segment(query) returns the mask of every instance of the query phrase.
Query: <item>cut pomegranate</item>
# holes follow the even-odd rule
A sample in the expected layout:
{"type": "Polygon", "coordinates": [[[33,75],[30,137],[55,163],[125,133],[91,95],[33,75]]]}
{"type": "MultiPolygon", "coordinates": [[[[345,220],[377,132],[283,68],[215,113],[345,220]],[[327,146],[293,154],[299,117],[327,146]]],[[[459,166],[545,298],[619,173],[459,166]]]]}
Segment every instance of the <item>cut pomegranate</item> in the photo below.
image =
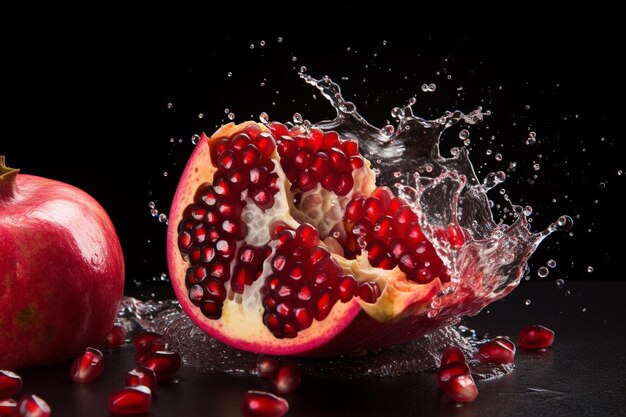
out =
{"type": "Polygon", "coordinates": [[[485,363],[502,364],[511,363],[514,361],[515,351],[509,346],[513,344],[511,342],[505,339],[499,339],[497,338],[480,345],[477,353],[477,357],[481,363],[485,363]]]}
{"type": "Polygon", "coordinates": [[[260,359],[257,365],[257,369],[259,376],[266,377],[270,377],[274,375],[278,369],[280,365],[276,359],[268,357],[265,357],[260,359]]]}
{"type": "Polygon", "coordinates": [[[0,400],[0,417],[14,417],[17,409],[17,402],[11,398],[7,398],[9,399],[0,400]]]}
{"type": "Polygon", "coordinates": [[[17,417],[49,417],[51,414],[51,409],[47,403],[42,399],[36,395],[28,395],[23,397],[18,401],[17,406],[17,417]]]}
{"type": "Polygon", "coordinates": [[[146,353],[151,351],[152,347],[152,343],[156,340],[162,340],[162,335],[152,332],[147,331],[143,331],[136,335],[134,339],[134,343],[135,347],[137,353],[146,353]]]}
{"type": "Polygon", "coordinates": [[[281,365],[276,372],[271,376],[271,380],[273,391],[278,394],[288,394],[294,391],[299,385],[301,381],[301,374],[297,365],[293,364],[281,365]]]}
{"type": "Polygon", "coordinates": [[[440,367],[437,372],[437,384],[439,388],[444,389],[446,388],[448,382],[452,377],[460,375],[468,375],[471,373],[468,365],[464,362],[450,362],[440,367]]]}
{"type": "Polygon", "coordinates": [[[244,394],[241,405],[241,410],[244,417],[281,417],[285,415],[289,409],[289,405],[285,399],[269,393],[260,391],[249,391],[244,394]]]}
{"type": "Polygon", "coordinates": [[[472,402],[478,397],[478,390],[472,377],[469,373],[461,375],[452,376],[447,382],[445,388],[446,393],[454,402],[472,402]]]}
{"type": "Polygon", "coordinates": [[[442,353],[440,366],[442,367],[450,363],[457,362],[465,363],[466,361],[465,355],[461,349],[457,347],[449,347],[442,353]]]}
{"type": "MultiPolygon", "coordinates": [[[[456,313],[428,316],[430,305],[443,287],[451,284],[447,268],[421,226],[419,216],[387,187],[375,187],[375,176],[366,160],[360,154],[357,140],[341,138],[336,132],[298,126],[291,129],[275,121],[267,126],[250,122],[236,126],[228,123],[210,138],[202,137],[185,169],[172,204],[168,232],[168,263],[173,286],[182,308],[200,328],[219,340],[240,349],[275,355],[324,355],[350,352],[356,349],[384,347],[410,340],[440,326],[455,321],[459,313],[472,307],[470,298],[458,297],[446,306],[456,313]]],[[[434,233],[438,242],[456,249],[464,244],[464,231],[457,227],[447,227],[434,233]]]]}
{"type": "Polygon", "coordinates": [[[107,335],[102,345],[109,348],[118,347],[124,342],[125,332],[123,328],[117,325],[114,325],[111,330],[107,335]]]}
{"type": "Polygon", "coordinates": [[[156,374],[157,380],[161,381],[169,379],[177,372],[181,364],[181,359],[178,353],[169,351],[156,351],[149,354],[147,358],[141,363],[142,366],[152,370],[156,374]]]}
{"type": "Polygon", "coordinates": [[[155,373],[152,369],[142,366],[140,366],[133,369],[126,374],[126,378],[125,380],[126,386],[137,386],[142,385],[148,387],[153,393],[156,389],[157,385],[157,378],[155,373]]]}
{"type": "Polygon", "coordinates": [[[5,370],[0,370],[0,399],[8,398],[13,396],[21,390],[22,386],[22,380],[20,376],[11,371],[5,370]]]}
{"type": "Polygon", "coordinates": [[[151,404],[152,394],[150,388],[142,385],[137,386],[126,387],[113,393],[109,396],[109,410],[114,413],[121,414],[138,414],[148,412],[151,404]]]}
{"type": "Polygon", "coordinates": [[[554,338],[554,332],[551,330],[541,325],[530,325],[525,327],[520,331],[517,342],[518,346],[524,349],[540,349],[549,347],[553,344],[554,338]]]}
{"type": "Polygon", "coordinates": [[[77,383],[85,383],[93,380],[102,374],[104,366],[103,354],[99,350],[92,348],[86,348],[84,352],[75,359],[71,368],[71,376],[73,381],[77,383]]]}

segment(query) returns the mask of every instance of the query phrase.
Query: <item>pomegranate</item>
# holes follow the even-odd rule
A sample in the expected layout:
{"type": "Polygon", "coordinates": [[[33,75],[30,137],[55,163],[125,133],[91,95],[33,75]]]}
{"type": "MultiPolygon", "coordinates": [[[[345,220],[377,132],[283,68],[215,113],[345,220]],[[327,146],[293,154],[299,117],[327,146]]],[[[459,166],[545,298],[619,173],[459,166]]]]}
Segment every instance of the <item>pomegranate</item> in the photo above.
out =
{"type": "Polygon", "coordinates": [[[457,347],[451,347],[443,351],[441,357],[440,366],[443,367],[443,366],[453,362],[460,362],[465,363],[466,361],[465,355],[461,349],[457,347]]]}
{"type": "MultiPolygon", "coordinates": [[[[183,172],[172,204],[168,233],[168,263],[174,289],[183,309],[208,334],[239,349],[277,355],[319,356],[347,353],[357,349],[383,347],[411,340],[441,326],[453,323],[473,306],[473,296],[460,292],[457,297],[449,297],[436,316],[428,314],[438,293],[451,283],[444,261],[420,227],[418,215],[388,188],[376,186],[370,163],[359,154],[358,141],[339,137],[336,132],[298,126],[288,129],[285,125],[274,122],[264,125],[247,122],[239,125],[226,124],[210,138],[203,135],[183,172]]],[[[463,246],[465,233],[455,225],[435,231],[437,239],[452,248],[463,246]]]]}
{"type": "Polygon", "coordinates": [[[21,377],[13,372],[4,370],[0,370],[0,399],[3,399],[11,397],[20,391],[23,385],[21,377]]]}
{"type": "Polygon", "coordinates": [[[280,363],[276,359],[268,357],[263,357],[265,358],[261,358],[257,364],[257,369],[259,376],[264,377],[272,377],[276,372],[280,366],[280,363]]]}
{"type": "Polygon", "coordinates": [[[124,343],[125,332],[123,328],[115,324],[105,338],[103,344],[103,346],[110,348],[118,347],[124,343]]]}
{"type": "Polygon", "coordinates": [[[450,378],[454,376],[463,375],[467,375],[471,373],[471,372],[468,366],[465,362],[451,362],[441,366],[437,371],[436,377],[437,379],[437,384],[440,389],[445,389],[450,378]]]}
{"type": "Polygon", "coordinates": [[[244,394],[241,406],[241,410],[244,417],[281,417],[285,415],[289,409],[289,406],[286,400],[282,398],[272,394],[260,391],[249,391],[244,394]]]}
{"type": "Polygon", "coordinates": [[[178,353],[175,352],[159,350],[154,352],[149,353],[145,360],[140,365],[153,371],[159,381],[170,379],[178,370],[181,364],[181,359],[178,353]]]}
{"type": "Polygon", "coordinates": [[[127,386],[136,386],[140,385],[147,386],[153,393],[157,387],[157,378],[155,372],[151,369],[141,366],[140,366],[133,369],[127,373],[125,381],[127,386]]]}
{"type": "Polygon", "coordinates": [[[73,381],[77,383],[85,383],[94,380],[102,374],[104,367],[104,360],[103,355],[99,350],[92,348],[86,348],[84,352],[75,359],[71,368],[71,376],[73,381]]]}
{"type": "Polygon", "coordinates": [[[0,417],[14,417],[17,407],[17,402],[10,398],[8,399],[3,399],[5,400],[0,399],[0,417]]]}
{"type": "Polygon", "coordinates": [[[270,377],[273,392],[280,394],[288,394],[293,392],[300,385],[301,379],[301,373],[297,365],[293,364],[287,364],[279,367],[276,372],[272,375],[270,377]]]}
{"type": "Polygon", "coordinates": [[[36,395],[28,395],[23,397],[18,401],[16,409],[16,417],[49,417],[51,414],[51,409],[49,405],[42,399],[36,395]]]}
{"type": "Polygon", "coordinates": [[[525,327],[520,331],[517,342],[518,346],[524,349],[541,349],[549,347],[554,343],[554,331],[551,330],[541,325],[530,325],[525,327]]]}
{"type": "Polygon", "coordinates": [[[472,376],[469,374],[457,375],[453,376],[446,382],[445,390],[446,394],[455,402],[472,402],[478,397],[478,391],[472,376]]]}
{"type": "Polygon", "coordinates": [[[480,362],[485,363],[504,364],[514,362],[515,350],[514,345],[507,339],[497,338],[480,345],[477,354],[477,358],[480,362]]]}
{"type": "Polygon", "coordinates": [[[136,385],[138,386],[126,387],[121,389],[113,393],[109,396],[109,409],[112,413],[123,414],[139,414],[148,412],[152,399],[152,391],[147,387],[143,385],[136,385]]]}
{"type": "Polygon", "coordinates": [[[111,328],[123,294],[124,280],[124,265],[121,247],[114,228],[104,209],[88,194],[70,185],[40,177],[18,174],[18,170],[5,167],[5,158],[0,156],[0,305],[0,332],[2,339],[0,346],[0,368],[14,369],[23,367],[48,364],[75,356],[87,346],[100,344],[111,328]]]}

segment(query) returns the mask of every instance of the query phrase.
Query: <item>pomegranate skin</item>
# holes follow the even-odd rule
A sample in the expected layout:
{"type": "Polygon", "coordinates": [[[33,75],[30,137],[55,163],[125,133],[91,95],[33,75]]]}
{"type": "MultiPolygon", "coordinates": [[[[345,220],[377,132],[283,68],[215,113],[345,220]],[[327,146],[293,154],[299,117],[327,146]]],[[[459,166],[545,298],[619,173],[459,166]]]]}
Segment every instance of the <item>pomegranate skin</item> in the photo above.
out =
{"type": "Polygon", "coordinates": [[[113,225],[103,208],[88,194],[73,186],[45,178],[20,174],[4,166],[4,157],[0,157],[0,306],[0,331],[3,341],[0,345],[0,368],[13,369],[49,364],[76,356],[87,346],[100,344],[111,329],[123,294],[124,280],[124,264],[122,250],[113,225]]]}

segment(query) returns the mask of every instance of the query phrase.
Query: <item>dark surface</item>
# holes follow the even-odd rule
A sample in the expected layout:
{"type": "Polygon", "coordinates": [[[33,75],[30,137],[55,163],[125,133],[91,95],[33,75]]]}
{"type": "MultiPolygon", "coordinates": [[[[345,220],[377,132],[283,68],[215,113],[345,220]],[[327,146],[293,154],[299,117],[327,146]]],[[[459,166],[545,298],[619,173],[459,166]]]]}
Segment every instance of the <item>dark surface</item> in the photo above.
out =
{"type": "MultiPolygon", "coordinates": [[[[498,379],[478,382],[479,396],[474,403],[457,406],[437,390],[432,373],[396,378],[365,378],[348,381],[330,380],[304,377],[302,384],[296,392],[287,396],[291,409],[287,416],[353,416],[357,417],[380,416],[609,416],[626,415],[626,334],[624,330],[622,301],[626,286],[624,282],[573,282],[562,290],[550,283],[526,282],[505,300],[497,302],[466,323],[480,333],[503,334],[515,337],[523,325],[535,323],[547,325],[556,332],[554,348],[543,351],[517,351],[516,368],[511,374],[498,379]],[[532,300],[527,306],[525,300],[532,300]]],[[[100,379],[84,385],[73,384],[69,376],[70,362],[47,367],[20,371],[24,381],[23,393],[36,393],[49,402],[56,417],[108,416],[107,395],[122,386],[125,372],[133,367],[133,352],[130,346],[107,352],[105,372],[100,379]]],[[[177,382],[161,383],[148,416],[223,417],[240,415],[239,407],[242,394],[249,389],[269,390],[268,382],[258,377],[201,373],[197,370],[183,367],[178,374],[177,382]]]]}

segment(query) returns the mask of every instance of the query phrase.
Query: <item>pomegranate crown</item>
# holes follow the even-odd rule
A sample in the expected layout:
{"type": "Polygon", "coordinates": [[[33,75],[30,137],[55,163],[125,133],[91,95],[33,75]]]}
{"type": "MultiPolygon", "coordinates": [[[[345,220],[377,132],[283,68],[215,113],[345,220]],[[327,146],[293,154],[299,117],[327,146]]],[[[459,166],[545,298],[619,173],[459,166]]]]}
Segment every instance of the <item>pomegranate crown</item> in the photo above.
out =
{"type": "Polygon", "coordinates": [[[13,196],[15,189],[16,176],[19,171],[19,169],[10,168],[6,166],[5,161],[5,156],[0,154],[0,200],[10,198],[13,196]]]}

